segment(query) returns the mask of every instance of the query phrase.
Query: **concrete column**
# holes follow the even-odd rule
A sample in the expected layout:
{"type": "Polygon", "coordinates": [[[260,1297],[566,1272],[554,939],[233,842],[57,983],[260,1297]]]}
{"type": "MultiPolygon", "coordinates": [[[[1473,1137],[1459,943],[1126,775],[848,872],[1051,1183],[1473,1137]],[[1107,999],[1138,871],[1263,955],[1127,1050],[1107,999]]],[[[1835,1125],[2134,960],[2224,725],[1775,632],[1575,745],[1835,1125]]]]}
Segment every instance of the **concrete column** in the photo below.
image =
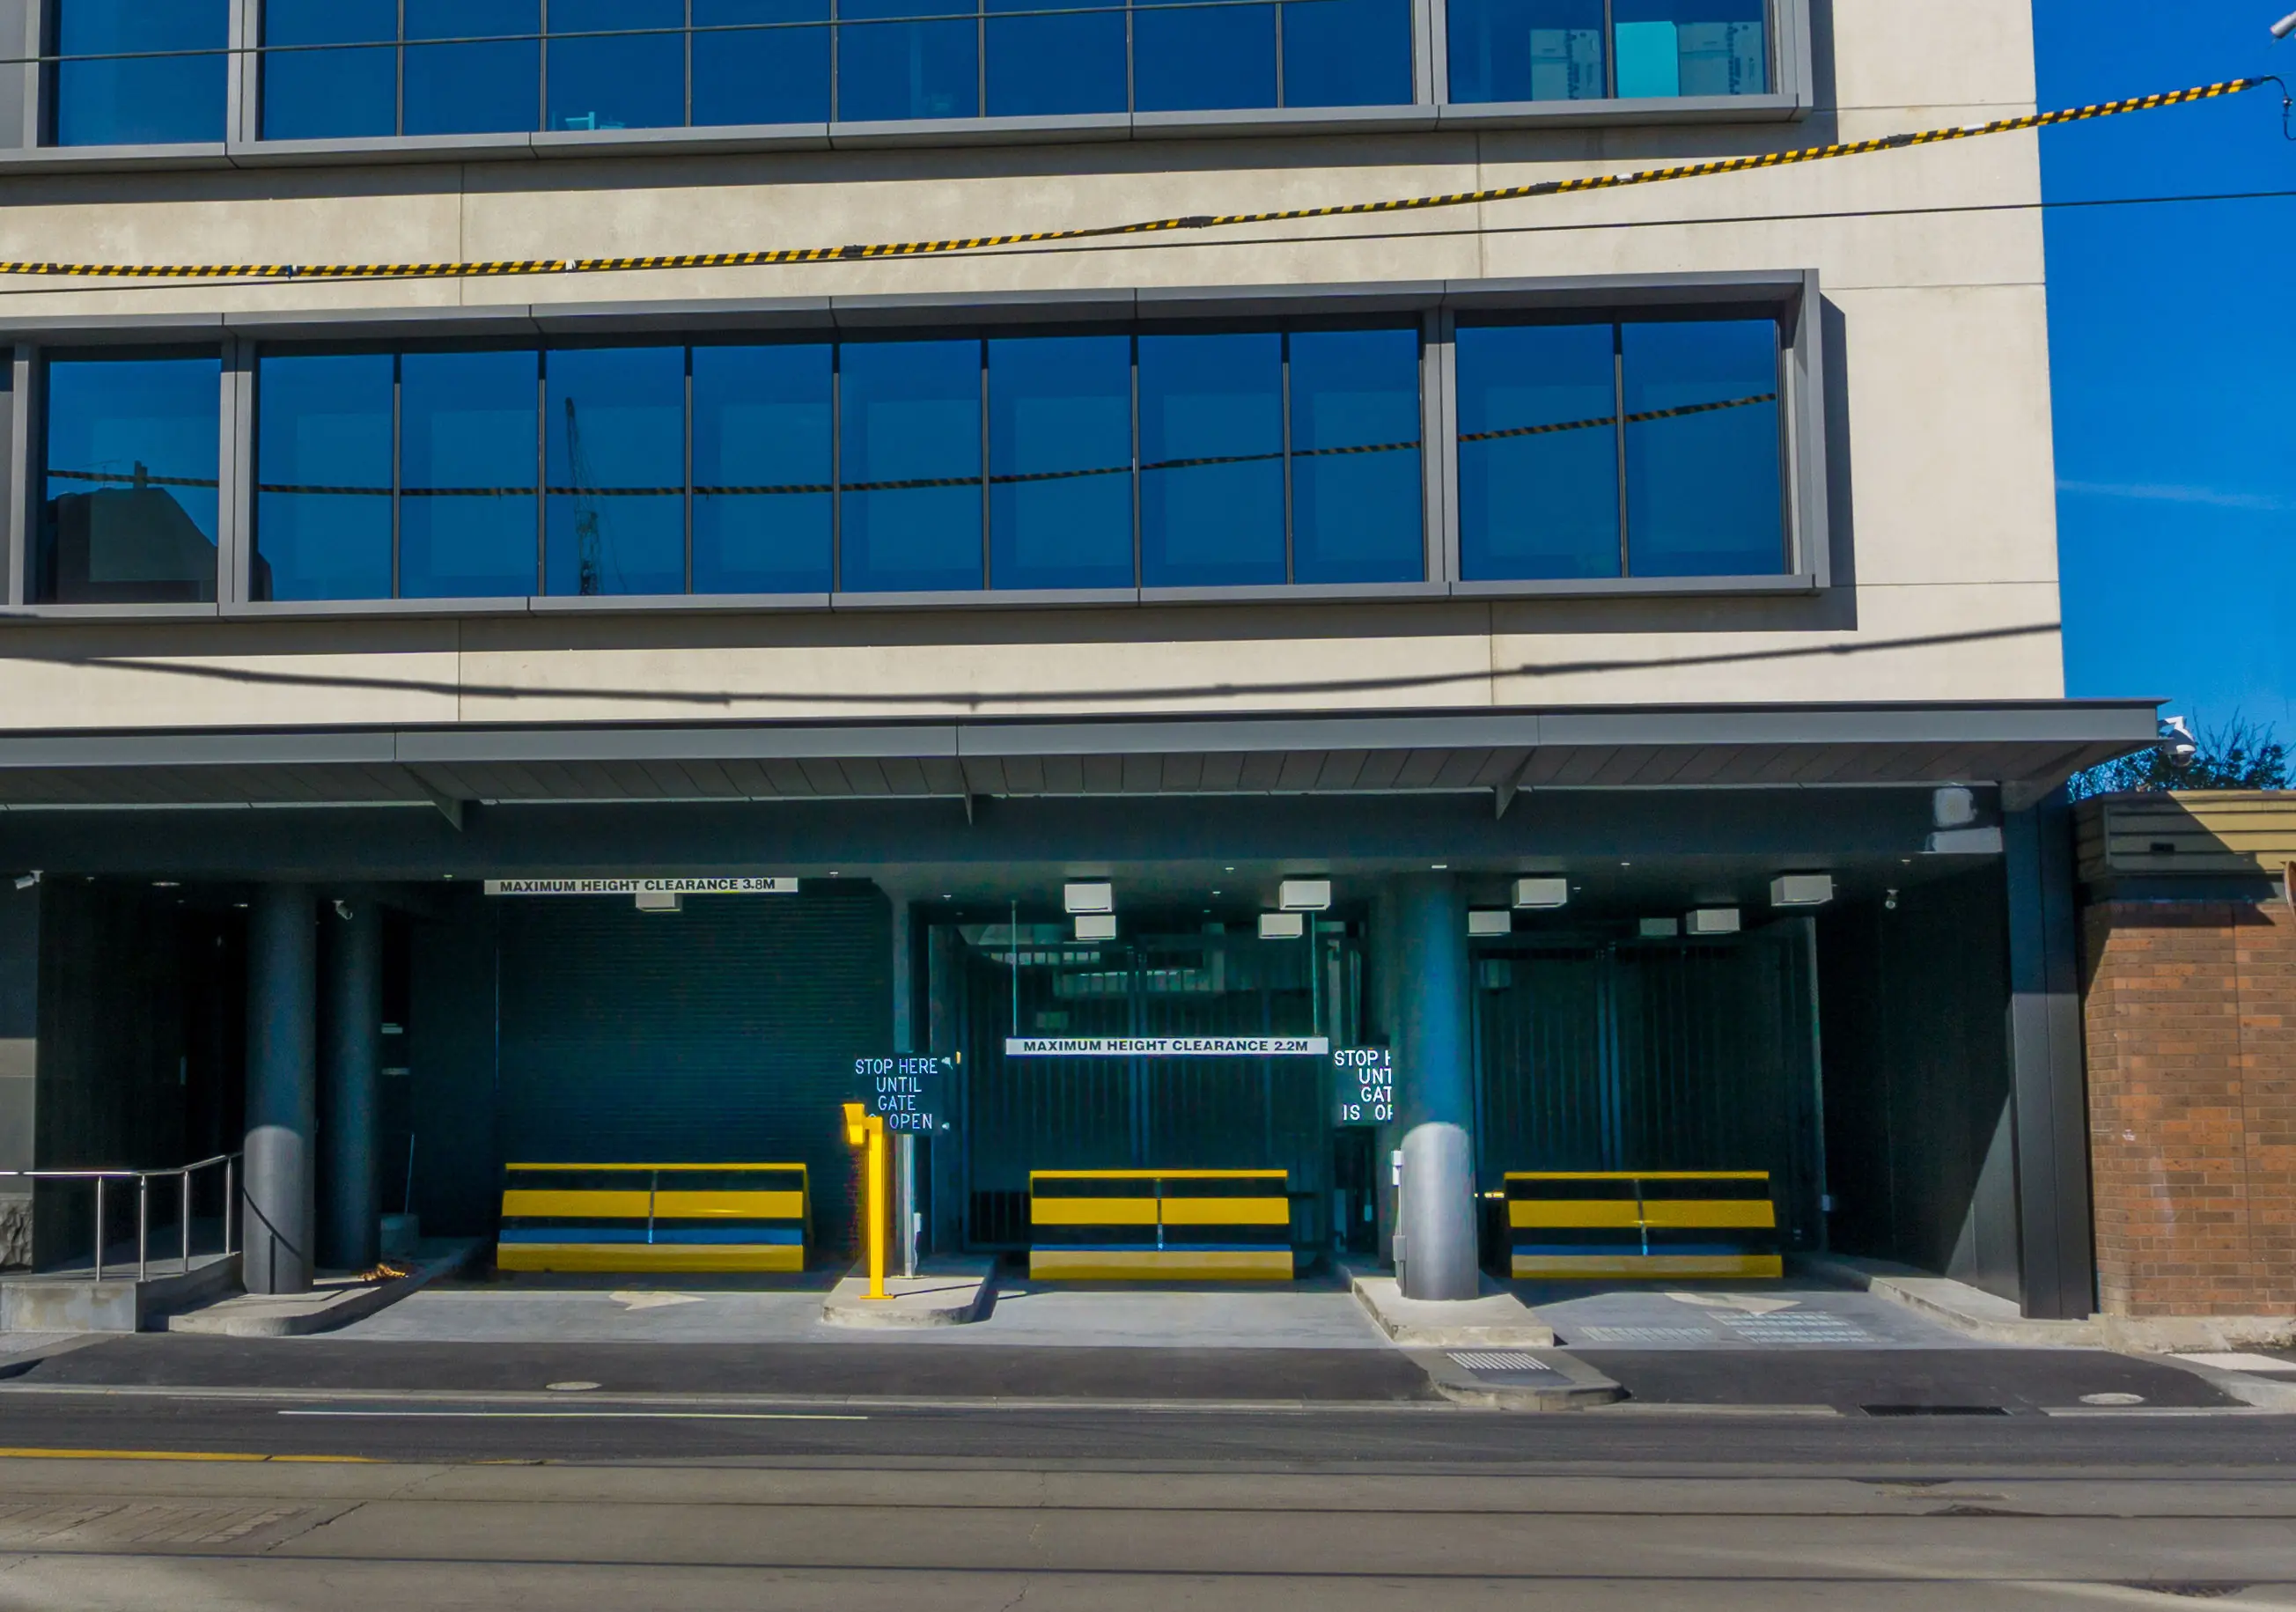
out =
{"type": "Polygon", "coordinates": [[[2095,1279],[2085,1060],[2081,1024],[2074,839],[2070,805],[2062,789],[2038,806],[2004,813],[2011,999],[2009,1019],[2022,1313],[2034,1319],[2086,1319],[2094,1310],[2095,1279]]]}
{"type": "Polygon", "coordinates": [[[355,1271],[371,1268],[380,1257],[377,1140],[379,1094],[379,1035],[381,1008],[381,913],[372,899],[354,898],[324,913],[320,921],[326,937],[323,987],[325,1005],[322,1074],[324,1122],[320,1133],[324,1208],[320,1221],[319,1264],[327,1268],[355,1271]]]}
{"type": "MultiPolygon", "coordinates": [[[[0,1168],[26,1171],[39,1165],[35,1151],[38,1061],[37,1019],[41,894],[38,885],[19,891],[12,888],[13,874],[0,873],[0,1168]]],[[[0,1180],[0,1269],[29,1266],[34,1263],[34,1194],[29,1182],[0,1180]]]]}
{"type": "Polygon", "coordinates": [[[254,1294],[287,1294],[309,1290],[313,1268],[314,1183],[312,1150],[316,1120],[316,937],[313,892],[299,883],[259,886],[250,906],[249,929],[246,1133],[242,1222],[244,1284],[254,1294]]]}
{"type": "Polygon", "coordinates": [[[1398,1260],[1405,1297],[1422,1299],[1472,1299],[1480,1292],[1472,1145],[1473,1090],[1468,1027],[1468,963],[1464,913],[1454,880],[1446,873],[1407,875],[1395,881],[1387,930],[1392,936],[1394,1039],[1398,1067],[1398,1109],[1403,1128],[1404,1180],[1398,1217],[1398,1260]]]}

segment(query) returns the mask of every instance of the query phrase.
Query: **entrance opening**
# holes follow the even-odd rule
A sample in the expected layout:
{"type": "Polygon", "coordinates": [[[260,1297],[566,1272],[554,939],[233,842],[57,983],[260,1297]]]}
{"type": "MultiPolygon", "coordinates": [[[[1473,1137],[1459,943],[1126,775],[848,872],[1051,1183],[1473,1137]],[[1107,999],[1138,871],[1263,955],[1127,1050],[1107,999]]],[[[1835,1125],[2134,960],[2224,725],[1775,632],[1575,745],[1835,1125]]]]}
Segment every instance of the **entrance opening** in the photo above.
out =
{"type": "MultiPolygon", "coordinates": [[[[1209,1038],[1321,1036],[1343,1045],[1357,1036],[1361,945],[1349,922],[1326,917],[1306,923],[1300,938],[1265,939],[1243,926],[1141,919],[1138,933],[1121,941],[1077,942],[1065,923],[1026,921],[955,926],[957,945],[932,948],[936,963],[961,973],[966,1073],[967,1246],[980,1251],[1019,1250],[1032,1244],[1031,1175],[1044,1171],[1282,1172],[1288,1224],[1275,1228],[1295,1251],[1330,1248],[1334,1237],[1330,1059],[1317,1056],[1012,1056],[1007,1038],[1209,1038]]],[[[1178,1199],[1205,1189],[1166,1183],[1152,1190],[1178,1199]]],[[[1250,1187],[1255,1204],[1266,1203],[1270,1176],[1250,1187]]]]}
{"type": "Polygon", "coordinates": [[[1791,920],[1733,936],[1650,939],[1592,933],[1518,937],[1480,949],[1475,961],[1475,1026],[1481,1068],[1479,1176],[1491,1264],[1519,1277],[1775,1276],[1783,1252],[1820,1247],[1821,1181],[1816,1015],[1808,924],[1791,920]]]}

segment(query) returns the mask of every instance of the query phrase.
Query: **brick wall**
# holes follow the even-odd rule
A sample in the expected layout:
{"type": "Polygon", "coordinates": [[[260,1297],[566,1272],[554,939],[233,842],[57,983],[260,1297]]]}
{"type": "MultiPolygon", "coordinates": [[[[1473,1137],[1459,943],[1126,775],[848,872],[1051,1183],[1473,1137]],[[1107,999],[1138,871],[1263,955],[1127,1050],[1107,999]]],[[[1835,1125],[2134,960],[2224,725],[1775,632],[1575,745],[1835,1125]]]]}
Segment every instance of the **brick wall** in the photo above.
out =
{"type": "Polygon", "coordinates": [[[2296,917],[2283,903],[2135,901],[2100,904],[2085,912],[2086,1012],[2098,1263],[2103,1311],[2125,1316],[2296,1314],[2296,917]]]}

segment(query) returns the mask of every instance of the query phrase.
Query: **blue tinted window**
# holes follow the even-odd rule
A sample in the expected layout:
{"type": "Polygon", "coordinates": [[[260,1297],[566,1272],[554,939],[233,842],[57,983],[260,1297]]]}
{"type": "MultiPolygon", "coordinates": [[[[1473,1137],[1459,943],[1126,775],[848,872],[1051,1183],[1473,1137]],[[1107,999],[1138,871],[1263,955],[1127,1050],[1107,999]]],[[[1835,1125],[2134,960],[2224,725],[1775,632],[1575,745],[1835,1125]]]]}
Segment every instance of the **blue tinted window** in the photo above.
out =
{"type": "Polygon", "coordinates": [[[41,528],[31,589],[37,601],[65,603],[200,602],[216,599],[221,364],[219,356],[53,361],[47,370],[46,462],[41,528]]]}
{"type": "Polygon", "coordinates": [[[1466,580],[1536,579],[1616,577],[1621,565],[1614,326],[1603,325],[1462,327],[1456,332],[1461,568],[1466,580]]]}
{"type": "Polygon", "coordinates": [[[676,127],[685,124],[685,0],[551,0],[546,81],[550,103],[546,127],[556,131],[676,127]],[[667,31],[609,33],[613,29],[667,31]]]}
{"type": "Polygon", "coordinates": [[[693,353],[693,586],[696,593],[828,593],[832,586],[832,348],[825,344],[779,347],[696,348],[693,353]]]}
{"type": "Polygon", "coordinates": [[[55,70],[54,139],[61,145],[222,142],[226,137],[229,0],[56,0],[54,48],[62,58],[55,70]]]}
{"type": "Polygon", "coordinates": [[[1149,111],[1260,108],[1276,106],[1276,6],[1242,4],[1227,0],[1222,4],[1199,7],[1159,5],[1139,8],[1133,12],[1136,110],[1149,111]]]}
{"type": "Polygon", "coordinates": [[[386,599],[393,594],[392,421],[395,359],[390,355],[265,356],[258,365],[256,597],[280,600],[386,599]]]}
{"type": "Polygon", "coordinates": [[[982,587],[981,348],[977,340],[845,343],[840,356],[840,588],[849,592],[896,592],[982,587]]]}
{"type": "Polygon", "coordinates": [[[1142,581],[1148,586],[1194,586],[1283,583],[1286,579],[1283,449],[1282,338],[1275,333],[1144,336],[1138,341],[1142,581]]]}
{"type": "Polygon", "coordinates": [[[262,62],[261,122],[265,139],[340,138],[390,135],[398,129],[398,0],[267,0],[264,9],[264,43],[267,48],[262,62]]]}
{"type": "Polygon", "coordinates": [[[980,114],[978,6],[972,0],[840,0],[840,19],[902,18],[914,20],[851,23],[838,29],[836,119],[845,121],[971,118],[980,114]]]}
{"type": "Polygon", "coordinates": [[[1127,19],[1123,10],[1089,12],[1068,10],[1050,0],[987,0],[987,116],[1066,115],[1124,111],[1127,108],[1127,19]]]}
{"type": "Polygon", "coordinates": [[[540,0],[404,0],[406,37],[410,41],[463,41],[460,43],[411,43],[405,51],[404,134],[435,135],[530,131],[537,127],[542,48],[538,38],[503,39],[497,36],[539,34],[540,0]]]}
{"type": "Polygon", "coordinates": [[[545,356],[546,511],[545,577],[550,594],[591,596],[685,593],[685,349],[670,348],[556,350],[545,356]]]}
{"type": "Polygon", "coordinates": [[[1777,334],[1773,321],[1627,324],[1623,333],[1630,573],[1645,576],[1773,575],[1784,569],[1777,334]]]}
{"type": "Polygon", "coordinates": [[[1763,0],[1613,0],[1618,95],[1627,98],[1753,94],[1769,90],[1768,55],[1763,0]]]}
{"type": "Polygon", "coordinates": [[[532,351],[407,354],[401,359],[401,594],[408,598],[524,596],[537,592],[537,356],[532,351]]]}
{"type": "Polygon", "coordinates": [[[695,32],[692,48],[692,122],[697,126],[824,122],[830,119],[831,31],[827,27],[779,26],[828,21],[830,0],[693,0],[695,29],[719,29],[740,31],[695,32]]]}
{"type": "Polygon", "coordinates": [[[1603,99],[1608,95],[1603,0],[1451,0],[1447,17],[1450,99],[1456,102],[1581,100],[1603,99]]]}
{"type": "Polygon", "coordinates": [[[988,342],[990,408],[991,570],[993,586],[1015,589],[1130,587],[1134,583],[1130,340],[1123,335],[1001,339],[988,342]]]}
{"type": "Polygon", "coordinates": [[[1420,441],[1422,431],[1418,333],[1406,330],[1296,332],[1290,340],[1291,434],[1293,540],[1292,580],[1301,585],[1423,581],[1425,573],[1420,441]]]}
{"type": "Polygon", "coordinates": [[[1413,99],[1410,0],[1286,0],[1282,17],[1283,104],[1293,107],[1408,104],[1413,99]]]}

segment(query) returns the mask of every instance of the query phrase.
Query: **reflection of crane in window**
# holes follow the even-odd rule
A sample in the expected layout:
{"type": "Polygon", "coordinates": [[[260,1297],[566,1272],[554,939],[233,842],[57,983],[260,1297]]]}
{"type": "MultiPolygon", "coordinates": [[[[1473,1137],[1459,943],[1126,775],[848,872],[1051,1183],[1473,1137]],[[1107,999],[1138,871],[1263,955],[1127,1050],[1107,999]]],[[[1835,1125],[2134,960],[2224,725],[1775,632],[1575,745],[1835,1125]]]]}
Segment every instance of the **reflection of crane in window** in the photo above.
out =
{"type": "Polygon", "coordinates": [[[564,400],[570,480],[573,490],[574,534],[578,574],[578,593],[585,597],[603,594],[603,544],[600,511],[583,446],[577,403],[570,396],[564,400]]]}

